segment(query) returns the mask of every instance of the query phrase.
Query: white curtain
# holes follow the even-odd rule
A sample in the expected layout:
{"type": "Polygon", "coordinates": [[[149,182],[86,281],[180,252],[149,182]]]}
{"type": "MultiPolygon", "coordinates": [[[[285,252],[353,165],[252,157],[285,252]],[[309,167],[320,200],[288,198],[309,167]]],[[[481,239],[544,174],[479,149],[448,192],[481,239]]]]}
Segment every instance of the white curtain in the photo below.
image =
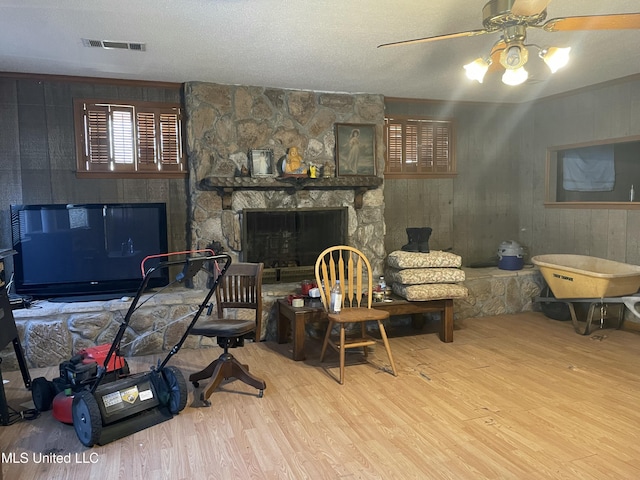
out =
{"type": "Polygon", "coordinates": [[[563,157],[563,189],[571,191],[613,191],[615,182],[614,145],[603,145],[570,150],[565,150],[563,157]]]}

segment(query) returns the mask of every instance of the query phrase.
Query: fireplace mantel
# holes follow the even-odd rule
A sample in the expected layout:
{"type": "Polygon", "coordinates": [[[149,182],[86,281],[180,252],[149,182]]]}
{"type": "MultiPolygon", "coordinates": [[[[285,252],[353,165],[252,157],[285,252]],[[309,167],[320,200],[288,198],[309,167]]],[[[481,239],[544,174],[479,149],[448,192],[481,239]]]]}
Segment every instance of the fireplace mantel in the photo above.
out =
{"type": "Polygon", "coordinates": [[[349,176],[345,177],[320,178],[316,179],[305,177],[267,177],[263,178],[241,177],[207,177],[201,180],[198,188],[209,191],[216,190],[222,199],[222,207],[226,210],[231,209],[232,195],[235,190],[284,190],[291,194],[299,190],[311,189],[326,190],[354,190],[354,208],[358,209],[362,207],[363,201],[363,194],[368,190],[378,188],[383,182],[383,178],[375,176],[349,176]]]}

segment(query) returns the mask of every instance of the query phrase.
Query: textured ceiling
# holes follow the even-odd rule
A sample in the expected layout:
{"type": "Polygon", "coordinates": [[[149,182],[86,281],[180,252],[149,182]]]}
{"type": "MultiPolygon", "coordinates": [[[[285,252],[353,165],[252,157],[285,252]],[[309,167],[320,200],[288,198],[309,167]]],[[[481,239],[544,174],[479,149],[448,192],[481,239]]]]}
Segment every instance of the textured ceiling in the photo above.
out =
{"type": "MultiPolygon", "coordinates": [[[[538,56],[531,54],[527,67],[533,79],[518,87],[504,86],[498,73],[488,76],[482,85],[466,79],[462,65],[489,52],[499,33],[390,48],[375,48],[382,43],[482,28],[482,8],[486,0],[314,0],[0,0],[0,67],[1,71],[177,82],[196,81],[337,92],[362,92],[409,98],[520,102],[640,73],[640,30],[547,33],[532,29],[528,30],[528,43],[573,47],[570,65],[551,76],[538,56]],[[83,47],[82,38],[146,43],[144,52],[83,47]]],[[[640,12],[639,0],[552,0],[548,8],[548,19],[563,16],[640,12]]]]}

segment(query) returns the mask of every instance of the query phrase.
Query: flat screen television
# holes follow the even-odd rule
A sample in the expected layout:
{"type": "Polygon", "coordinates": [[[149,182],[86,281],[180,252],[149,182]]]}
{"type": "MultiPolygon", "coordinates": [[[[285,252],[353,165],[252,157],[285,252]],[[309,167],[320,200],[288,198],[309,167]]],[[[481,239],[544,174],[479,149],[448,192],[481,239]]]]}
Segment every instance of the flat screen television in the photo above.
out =
{"type": "MultiPolygon", "coordinates": [[[[10,205],[13,248],[18,252],[13,256],[15,293],[40,299],[46,298],[61,301],[101,300],[123,296],[137,291],[142,281],[141,263],[145,256],[168,252],[166,208],[164,203],[114,203],[110,204],[74,204],[10,205]]],[[[168,269],[164,268],[154,272],[148,283],[149,289],[168,285],[168,269]]],[[[154,261],[145,262],[145,269],[154,266],[154,261]]]]}

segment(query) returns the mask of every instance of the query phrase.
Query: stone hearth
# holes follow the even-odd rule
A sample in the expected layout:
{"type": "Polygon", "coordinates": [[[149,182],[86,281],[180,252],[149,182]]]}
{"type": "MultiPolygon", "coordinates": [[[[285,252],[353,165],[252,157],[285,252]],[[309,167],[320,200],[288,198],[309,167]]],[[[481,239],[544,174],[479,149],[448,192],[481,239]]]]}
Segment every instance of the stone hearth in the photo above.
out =
{"type": "MultiPolygon", "coordinates": [[[[32,308],[15,310],[14,315],[29,367],[55,366],[81,348],[112,341],[128,307],[128,303],[118,300],[106,302],[57,303],[39,302],[32,308]]],[[[466,318],[514,313],[538,309],[531,299],[539,294],[543,280],[537,268],[529,268],[518,271],[506,271],[495,268],[465,269],[466,279],[464,284],[469,290],[469,297],[454,300],[454,320],[458,329],[466,318]]],[[[178,341],[191,317],[174,322],[183,316],[196,310],[207,292],[198,290],[179,288],[171,292],[162,294],[146,304],[132,319],[132,323],[122,343],[129,344],[124,350],[129,356],[166,352],[178,341]]],[[[299,290],[299,283],[263,285],[263,330],[261,338],[275,342],[277,325],[275,301],[299,290]]],[[[215,340],[202,337],[189,337],[183,348],[200,348],[217,346],[215,340]]],[[[8,346],[0,354],[3,360],[2,368],[8,370],[19,368],[12,347],[8,346]]],[[[325,325],[309,325],[308,332],[319,337],[325,325]]],[[[390,321],[406,321],[401,316],[390,321]]]]}

